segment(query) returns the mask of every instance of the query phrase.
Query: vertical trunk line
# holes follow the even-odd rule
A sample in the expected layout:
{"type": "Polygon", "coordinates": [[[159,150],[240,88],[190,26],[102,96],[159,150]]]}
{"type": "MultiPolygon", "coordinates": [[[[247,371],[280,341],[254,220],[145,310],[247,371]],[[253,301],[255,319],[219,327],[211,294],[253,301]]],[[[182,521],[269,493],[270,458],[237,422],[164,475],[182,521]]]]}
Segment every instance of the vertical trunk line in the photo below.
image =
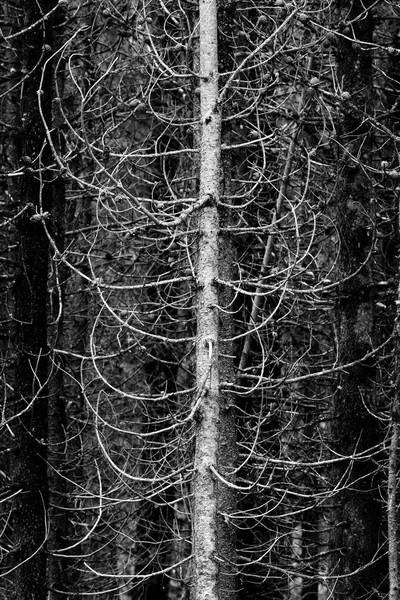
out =
{"type": "Polygon", "coordinates": [[[219,331],[218,316],[218,291],[217,287],[219,248],[219,218],[217,205],[220,193],[221,116],[218,101],[218,52],[217,5],[216,0],[201,0],[199,8],[200,30],[199,50],[200,60],[200,107],[201,129],[200,152],[200,198],[208,198],[208,202],[203,208],[199,217],[199,233],[197,271],[197,333],[196,366],[197,393],[202,396],[199,413],[195,458],[195,471],[193,483],[194,502],[193,523],[194,566],[193,581],[193,599],[198,600],[218,600],[217,534],[217,500],[216,485],[209,467],[217,467],[219,423],[219,379],[218,346],[219,331]]]}
{"type": "Polygon", "coordinates": [[[13,395],[15,419],[12,425],[13,437],[12,485],[18,490],[13,507],[14,566],[12,598],[20,600],[44,600],[48,598],[49,588],[48,570],[49,532],[54,523],[49,524],[49,482],[47,465],[51,452],[48,448],[49,420],[49,380],[51,373],[49,339],[49,242],[45,229],[45,213],[51,229],[57,227],[54,218],[54,174],[48,171],[53,159],[49,146],[46,142],[46,127],[50,130],[52,121],[53,71],[50,55],[54,40],[54,13],[58,3],[51,0],[40,2],[21,2],[18,24],[26,28],[24,35],[15,39],[14,51],[21,67],[27,74],[19,97],[17,127],[19,164],[25,165],[25,170],[16,187],[17,213],[16,226],[19,250],[13,289],[15,305],[15,385],[13,395]],[[43,15],[51,12],[52,17],[44,19],[43,15]]]}
{"type": "MultiPolygon", "coordinates": [[[[399,447],[400,398],[400,367],[399,362],[400,340],[400,280],[397,291],[397,312],[395,326],[395,345],[396,349],[395,354],[395,365],[396,381],[392,405],[391,424],[391,430],[388,463],[387,517],[388,535],[388,560],[389,582],[389,589],[388,600],[398,600],[399,586],[398,527],[397,516],[397,478],[398,462],[397,455],[399,447]]],[[[400,234],[400,206],[398,206],[398,237],[400,234]]],[[[400,276],[400,263],[398,267],[400,276]]]]}
{"type": "MultiPolygon", "coordinates": [[[[397,473],[397,455],[399,443],[399,425],[398,421],[399,417],[399,380],[396,386],[394,404],[392,415],[392,425],[391,438],[389,450],[388,475],[388,502],[387,513],[388,535],[388,552],[389,574],[389,600],[398,600],[399,583],[398,540],[397,509],[396,497],[397,495],[397,483],[396,479],[397,473]]],[[[396,327],[399,330],[399,322],[396,327]]],[[[399,374],[396,379],[400,379],[399,374]]],[[[397,332],[398,337],[400,332],[397,332]]]]}
{"type": "Polygon", "coordinates": [[[361,362],[341,372],[334,400],[332,435],[334,445],[349,461],[335,467],[335,481],[340,481],[348,468],[347,484],[338,494],[335,508],[337,524],[332,532],[331,545],[340,557],[333,569],[338,576],[335,586],[336,597],[355,598],[370,594],[371,599],[379,597],[378,588],[382,581],[382,563],[374,560],[375,549],[379,547],[380,526],[379,501],[379,482],[374,461],[350,458],[356,452],[368,452],[380,439],[379,425],[373,414],[375,400],[376,362],[364,358],[374,346],[377,336],[373,268],[369,255],[373,241],[369,227],[374,218],[373,191],[371,179],[366,168],[372,161],[373,142],[371,128],[365,116],[371,114],[373,91],[373,67],[371,55],[359,51],[356,39],[370,43],[373,38],[374,21],[370,9],[371,3],[354,2],[349,8],[339,1],[337,5],[341,18],[354,22],[352,39],[340,39],[337,50],[338,78],[345,92],[352,93],[352,104],[358,108],[358,113],[344,102],[338,127],[340,143],[343,149],[339,166],[336,193],[336,219],[341,245],[337,273],[340,284],[336,305],[339,359],[342,365],[357,360],[361,362]]]}

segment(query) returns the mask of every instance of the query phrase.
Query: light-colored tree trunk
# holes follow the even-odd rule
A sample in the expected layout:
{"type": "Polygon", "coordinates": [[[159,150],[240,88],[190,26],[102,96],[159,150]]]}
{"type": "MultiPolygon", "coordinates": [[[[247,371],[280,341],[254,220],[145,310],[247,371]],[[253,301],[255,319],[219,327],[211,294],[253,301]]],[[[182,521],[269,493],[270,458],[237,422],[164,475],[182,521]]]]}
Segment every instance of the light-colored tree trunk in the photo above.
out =
{"type": "Polygon", "coordinates": [[[396,385],[396,397],[393,404],[391,430],[391,437],[389,451],[388,474],[388,500],[387,513],[388,535],[388,551],[389,573],[389,600],[397,600],[399,596],[399,567],[398,546],[399,542],[398,537],[397,506],[396,498],[397,496],[397,471],[398,463],[397,456],[399,445],[399,384],[396,385]]]}
{"type": "MultiPolygon", "coordinates": [[[[395,362],[395,381],[394,394],[392,405],[390,440],[388,462],[387,520],[388,532],[388,555],[389,577],[389,600],[397,600],[399,596],[399,536],[398,518],[397,483],[399,441],[400,405],[400,369],[399,361],[400,339],[400,286],[397,292],[397,312],[394,332],[396,337],[395,338],[396,357],[395,362]]],[[[400,231],[400,221],[398,225],[400,231]]]]}
{"type": "MultiPolygon", "coordinates": [[[[292,565],[293,572],[297,569],[303,555],[303,531],[301,523],[297,523],[293,528],[291,535],[292,565]]],[[[288,579],[288,600],[301,600],[303,588],[303,578],[299,575],[290,575],[288,579]]]]}
{"type": "Polygon", "coordinates": [[[218,584],[223,565],[218,554],[221,545],[218,512],[220,495],[224,493],[215,478],[218,467],[218,456],[221,446],[221,433],[224,429],[225,412],[221,407],[219,354],[220,350],[219,299],[217,279],[219,274],[218,264],[221,253],[219,238],[220,230],[218,206],[221,182],[221,108],[218,102],[218,51],[217,2],[213,0],[201,0],[199,16],[200,96],[201,137],[200,142],[200,199],[208,200],[199,217],[199,233],[197,267],[197,326],[196,369],[197,393],[201,398],[198,413],[198,426],[196,440],[193,487],[194,504],[193,509],[193,573],[192,600],[222,600],[224,593],[218,584]]]}

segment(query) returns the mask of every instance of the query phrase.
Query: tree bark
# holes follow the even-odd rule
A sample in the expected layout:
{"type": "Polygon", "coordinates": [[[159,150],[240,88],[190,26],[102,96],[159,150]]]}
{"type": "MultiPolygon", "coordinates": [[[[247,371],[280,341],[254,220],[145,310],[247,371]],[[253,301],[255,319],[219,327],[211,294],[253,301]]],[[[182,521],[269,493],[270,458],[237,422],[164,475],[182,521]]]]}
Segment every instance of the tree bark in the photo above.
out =
{"type": "Polygon", "coordinates": [[[231,510],[232,490],[223,480],[228,477],[231,465],[232,418],[229,406],[229,395],[221,394],[220,387],[221,376],[230,375],[230,365],[226,342],[221,343],[222,333],[229,334],[229,325],[224,318],[220,319],[218,308],[221,302],[217,280],[219,276],[219,262],[222,258],[222,270],[226,276],[227,255],[221,251],[219,203],[221,192],[221,110],[218,100],[218,9],[216,0],[201,0],[199,19],[200,36],[199,45],[200,67],[200,110],[201,128],[200,151],[200,199],[208,200],[199,217],[199,233],[197,267],[197,333],[196,366],[197,393],[201,398],[198,414],[193,487],[194,502],[193,511],[193,577],[192,600],[219,600],[232,597],[232,574],[229,562],[235,558],[227,555],[232,551],[229,535],[228,517],[224,514],[227,509],[231,510]]]}
{"type": "Polygon", "coordinates": [[[57,225],[51,217],[54,188],[54,174],[48,169],[52,161],[51,151],[46,139],[46,129],[51,127],[52,69],[50,57],[53,50],[53,16],[44,18],[57,4],[52,0],[39,2],[26,1],[20,4],[24,30],[16,39],[16,49],[20,58],[21,74],[27,74],[21,87],[17,140],[20,165],[25,168],[18,190],[17,211],[20,216],[16,219],[19,250],[18,266],[14,286],[16,332],[15,337],[15,352],[16,360],[14,398],[14,418],[11,427],[14,436],[13,457],[13,487],[18,490],[13,507],[14,553],[13,597],[19,600],[46,600],[48,591],[47,570],[48,508],[49,494],[47,472],[48,408],[49,394],[48,295],[49,243],[46,226],[50,232],[57,225]]]}
{"type": "Polygon", "coordinates": [[[336,198],[336,215],[341,247],[338,266],[339,294],[336,302],[338,347],[339,359],[342,365],[360,361],[351,367],[345,367],[340,374],[337,391],[334,398],[334,417],[332,432],[335,451],[347,458],[335,471],[337,485],[342,488],[337,497],[336,525],[332,540],[332,550],[337,551],[332,562],[336,566],[335,573],[341,577],[334,583],[335,597],[348,600],[363,597],[368,591],[371,598],[379,597],[370,590],[377,590],[381,582],[378,564],[371,564],[379,544],[379,496],[376,469],[373,459],[368,458],[368,452],[379,440],[378,424],[372,413],[374,404],[373,393],[375,370],[373,362],[362,358],[372,350],[376,334],[374,323],[373,276],[369,255],[372,241],[370,225],[373,220],[372,185],[364,167],[371,159],[371,131],[365,116],[371,111],[372,91],[372,66],[371,55],[360,50],[356,40],[372,42],[373,20],[368,8],[369,3],[354,2],[349,10],[347,3],[338,2],[341,19],[351,22],[351,26],[344,29],[344,36],[339,38],[337,57],[338,65],[338,79],[343,86],[342,117],[340,125],[340,142],[343,150],[339,164],[336,198]],[[366,453],[364,459],[349,458],[360,453],[366,453]]]}
{"type": "MultiPolygon", "coordinates": [[[[399,530],[397,512],[398,514],[398,493],[397,488],[399,443],[400,433],[400,366],[399,362],[400,350],[400,284],[397,290],[397,311],[394,330],[395,354],[395,381],[391,411],[390,443],[389,447],[388,466],[387,516],[388,538],[389,593],[388,600],[397,600],[400,588],[399,575],[399,530]]],[[[398,236],[400,236],[400,211],[398,206],[398,236]]]]}

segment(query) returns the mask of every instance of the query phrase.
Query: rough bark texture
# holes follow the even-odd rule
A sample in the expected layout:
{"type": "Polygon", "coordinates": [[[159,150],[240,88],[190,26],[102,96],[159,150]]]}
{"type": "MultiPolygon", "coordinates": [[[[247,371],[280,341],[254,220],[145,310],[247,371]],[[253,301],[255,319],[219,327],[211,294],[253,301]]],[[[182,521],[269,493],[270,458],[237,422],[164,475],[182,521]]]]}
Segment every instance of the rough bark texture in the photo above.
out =
{"type": "Polygon", "coordinates": [[[21,177],[16,208],[21,214],[16,223],[19,240],[19,262],[14,285],[16,333],[15,338],[15,367],[14,414],[18,415],[12,426],[14,436],[13,469],[13,486],[19,492],[15,499],[13,515],[15,553],[14,598],[21,600],[44,600],[47,596],[46,563],[46,544],[48,532],[47,512],[48,508],[47,455],[48,378],[49,366],[48,329],[47,325],[49,246],[42,215],[51,211],[53,187],[51,181],[55,176],[47,171],[51,158],[39,109],[39,98],[43,116],[49,127],[51,119],[51,63],[46,63],[52,44],[52,18],[44,20],[34,27],[30,27],[53,8],[54,2],[37,2],[25,1],[20,6],[23,17],[22,26],[28,30],[17,39],[22,71],[29,74],[21,88],[19,131],[17,137],[20,164],[25,166],[25,174],[21,177]]]}
{"type": "MultiPolygon", "coordinates": [[[[388,596],[389,600],[397,600],[399,596],[400,583],[399,580],[399,555],[398,548],[399,544],[398,507],[397,479],[398,471],[398,460],[400,429],[400,284],[397,290],[397,312],[394,331],[395,339],[395,377],[394,396],[392,402],[392,406],[389,453],[388,462],[387,520],[388,534],[388,555],[389,577],[389,592],[388,596]]],[[[400,236],[400,212],[398,207],[398,236],[400,236]]],[[[399,266],[399,277],[400,275],[400,264],[399,266]]]]}
{"type": "MultiPolygon", "coordinates": [[[[340,285],[337,303],[338,348],[341,364],[345,365],[360,360],[358,364],[344,369],[340,376],[334,407],[333,439],[336,451],[347,457],[367,451],[378,442],[378,425],[368,408],[373,406],[373,384],[375,373],[373,361],[361,360],[372,348],[376,336],[374,326],[374,306],[372,294],[372,274],[368,257],[371,246],[370,217],[373,212],[371,183],[357,158],[368,165],[371,146],[369,123],[362,117],[370,111],[372,88],[372,65],[370,55],[361,51],[357,44],[342,37],[338,46],[338,79],[343,85],[343,102],[340,141],[344,149],[339,166],[336,200],[337,204],[337,223],[341,244],[340,262],[338,268],[338,280],[346,280],[340,285]]],[[[333,537],[333,548],[338,553],[333,560],[336,574],[342,576],[334,584],[334,597],[348,600],[362,597],[377,598],[371,590],[377,589],[381,580],[377,563],[370,565],[379,544],[378,536],[380,523],[376,470],[373,460],[348,458],[336,471],[337,484],[342,488],[337,500],[336,528],[333,537]]],[[[365,3],[355,2],[350,6],[339,2],[340,15],[346,21],[354,21],[351,28],[345,29],[346,36],[368,41],[372,39],[373,24],[371,14],[364,13],[365,3]],[[363,19],[356,19],[363,12],[363,19]]]]}
{"type": "MultiPolygon", "coordinates": [[[[217,481],[218,517],[218,555],[220,562],[218,584],[220,599],[233,600],[237,597],[238,584],[237,577],[236,554],[237,534],[236,529],[227,515],[233,515],[237,506],[237,492],[221,481],[217,481]]],[[[225,281],[232,281],[234,277],[235,252],[232,237],[228,230],[232,222],[232,210],[229,200],[233,193],[231,181],[231,150],[222,150],[221,155],[221,175],[222,179],[221,194],[223,205],[220,209],[220,222],[221,228],[219,236],[220,249],[219,266],[219,279],[225,281]]],[[[221,418],[220,437],[218,456],[218,471],[228,482],[234,484],[236,480],[235,468],[237,461],[237,429],[234,394],[225,390],[220,395],[221,418]]],[[[222,391],[225,382],[232,383],[235,379],[236,374],[234,359],[236,352],[235,344],[232,340],[234,336],[233,314],[234,310],[234,294],[232,288],[221,284],[219,288],[219,304],[222,308],[219,318],[220,333],[219,354],[219,374],[222,391]]],[[[218,51],[219,69],[221,73],[230,73],[233,67],[232,53],[233,25],[235,17],[235,3],[230,0],[218,0],[218,51]]],[[[225,148],[229,148],[231,141],[231,122],[227,120],[221,127],[221,139],[225,148]]],[[[231,105],[228,98],[224,103],[224,114],[229,117],[231,105]]],[[[222,77],[221,86],[225,82],[222,77]]]]}
{"type": "MultiPolygon", "coordinates": [[[[392,418],[391,439],[389,451],[388,476],[388,501],[387,514],[388,536],[388,551],[389,573],[389,600],[397,600],[399,596],[399,572],[398,549],[397,496],[397,473],[398,465],[397,456],[399,445],[399,409],[400,405],[399,398],[400,394],[399,375],[397,375],[397,381],[392,418]]],[[[399,336],[399,331],[396,335],[399,336]]]]}
{"type": "MultiPolygon", "coordinates": [[[[60,264],[56,270],[53,265],[53,276],[49,283],[52,289],[52,310],[48,315],[48,340],[50,356],[48,392],[47,437],[47,459],[48,463],[47,482],[49,494],[48,520],[50,525],[47,548],[48,552],[47,575],[47,583],[49,590],[48,600],[57,600],[64,597],[65,592],[69,592],[71,600],[73,596],[73,585],[71,581],[72,572],[70,560],[64,556],[56,556],[59,551],[69,545],[68,540],[70,525],[68,517],[68,488],[66,476],[66,468],[67,447],[66,436],[67,425],[66,412],[66,399],[64,385],[64,367],[61,358],[50,353],[53,347],[62,348],[67,345],[63,325],[64,283],[66,279],[66,269],[60,264]]],[[[54,236],[54,240],[60,252],[64,251],[65,191],[62,179],[53,183],[53,192],[52,207],[53,221],[58,223],[54,236]]]]}
{"type": "Polygon", "coordinates": [[[228,580],[231,576],[229,563],[231,548],[227,535],[227,527],[222,513],[230,507],[231,492],[215,475],[219,467],[224,475],[229,469],[230,460],[228,447],[232,438],[231,417],[227,408],[221,405],[230,400],[220,395],[220,376],[227,374],[230,368],[223,364],[228,360],[226,344],[219,345],[222,330],[228,332],[227,324],[220,324],[218,309],[220,300],[217,281],[219,273],[218,265],[221,256],[218,202],[220,197],[221,159],[221,115],[218,100],[218,48],[217,5],[216,1],[202,0],[200,4],[200,83],[201,97],[200,197],[208,200],[199,218],[199,233],[197,271],[198,284],[197,307],[197,339],[196,362],[197,393],[201,396],[195,458],[195,471],[193,484],[194,502],[193,522],[194,544],[194,562],[192,600],[216,600],[232,596],[228,580]],[[224,350],[225,358],[220,362],[220,355],[224,350]]]}

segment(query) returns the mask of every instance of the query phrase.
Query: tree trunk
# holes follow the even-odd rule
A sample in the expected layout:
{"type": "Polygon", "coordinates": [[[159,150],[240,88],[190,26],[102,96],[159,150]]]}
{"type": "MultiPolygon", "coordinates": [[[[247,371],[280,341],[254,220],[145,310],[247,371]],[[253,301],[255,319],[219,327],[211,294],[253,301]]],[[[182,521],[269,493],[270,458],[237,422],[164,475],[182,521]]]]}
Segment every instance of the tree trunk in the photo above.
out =
{"type": "Polygon", "coordinates": [[[200,66],[200,110],[201,128],[200,151],[200,199],[208,200],[199,217],[199,234],[197,268],[197,333],[196,366],[197,393],[201,398],[198,413],[193,488],[194,501],[193,512],[193,575],[192,600],[220,600],[233,597],[231,582],[232,575],[229,563],[235,557],[227,556],[232,550],[228,518],[225,513],[227,508],[231,510],[232,490],[223,480],[229,476],[232,464],[231,443],[233,438],[231,410],[229,406],[229,395],[220,393],[220,377],[231,376],[227,342],[220,343],[222,335],[229,333],[229,324],[224,317],[221,323],[218,308],[222,300],[218,290],[219,262],[222,258],[221,270],[223,277],[227,275],[226,268],[231,256],[221,252],[219,202],[221,191],[221,110],[218,101],[218,51],[217,2],[213,0],[201,0],[199,17],[200,39],[199,44],[200,66]]]}
{"type": "Polygon", "coordinates": [[[19,600],[45,600],[48,596],[47,568],[48,510],[49,493],[47,474],[47,441],[49,388],[48,301],[49,242],[46,228],[52,233],[57,224],[51,213],[53,205],[54,173],[48,170],[53,158],[46,137],[46,127],[51,128],[52,69],[50,55],[53,50],[52,17],[42,18],[58,4],[51,1],[34,2],[26,1],[21,4],[24,33],[16,38],[16,47],[21,63],[21,72],[27,74],[21,87],[18,144],[20,165],[26,167],[19,185],[17,210],[20,215],[16,221],[19,244],[18,268],[14,287],[16,332],[15,339],[16,365],[16,382],[14,392],[14,419],[10,425],[14,436],[13,459],[13,486],[18,492],[14,501],[13,519],[15,552],[14,556],[13,597],[19,600]]]}
{"type": "MultiPolygon", "coordinates": [[[[348,600],[362,597],[369,592],[369,598],[378,598],[371,590],[378,589],[381,579],[377,564],[370,564],[379,545],[379,496],[375,462],[368,457],[368,452],[379,440],[378,424],[372,413],[374,409],[373,386],[375,370],[373,361],[363,358],[372,350],[376,334],[374,325],[373,278],[371,263],[368,259],[372,241],[370,226],[373,220],[372,185],[364,166],[370,163],[371,141],[370,126],[364,116],[371,110],[372,92],[372,63],[370,54],[361,51],[356,42],[346,39],[351,38],[371,42],[373,29],[372,15],[364,9],[371,3],[354,2],[350,9],[344,2],[341,18],[352,22],[351,26],[344,29],[344,36],[339,39],[337,58],[338,62],[338,79],[342,85],[342,119],[339,131],[341,145],[344,149],[339,166],[336,200],[337,224],[341,242],[341,250],[338,267],[339,293],[336,304],[339,360],[342,365],[359,362],[341,372],[334,400],[334,419],[332,432],[335,450],[343,457],[350,457],[336,469],[336,483],[341,488],[336,501],[339,505],[336,516],[336,526],[332,541],[336,553],[332,562],[337,566],[335,573],[341,577],[334,584],[335,597],[348,600]],[[349,458],[360,453],[367,454],[363,459],[349,458]]],[[[343,7],[339,1],[339,10],[343,7]]]]}
{"type": "MultiPolygon", "coordinates": [[[[391,414],[390,440],[388,462],[387,520],[388,534],[388,556],[389,578],[389,589],[388,600],[398,600],[400,586],[399,577],[399,530],[397,512],[398,514],[398,493],[397,489],[398,467],[398,460],[400,429],[400,366],[399,362],[400,350],[400,285],[397,291],[397,311],[394,330],[395,352],[395,383],[393,392],[394,396],[392,401],[391,414]]],[[[398,234],[400,237],[400,211],[398,206],[398,234]]]]}

